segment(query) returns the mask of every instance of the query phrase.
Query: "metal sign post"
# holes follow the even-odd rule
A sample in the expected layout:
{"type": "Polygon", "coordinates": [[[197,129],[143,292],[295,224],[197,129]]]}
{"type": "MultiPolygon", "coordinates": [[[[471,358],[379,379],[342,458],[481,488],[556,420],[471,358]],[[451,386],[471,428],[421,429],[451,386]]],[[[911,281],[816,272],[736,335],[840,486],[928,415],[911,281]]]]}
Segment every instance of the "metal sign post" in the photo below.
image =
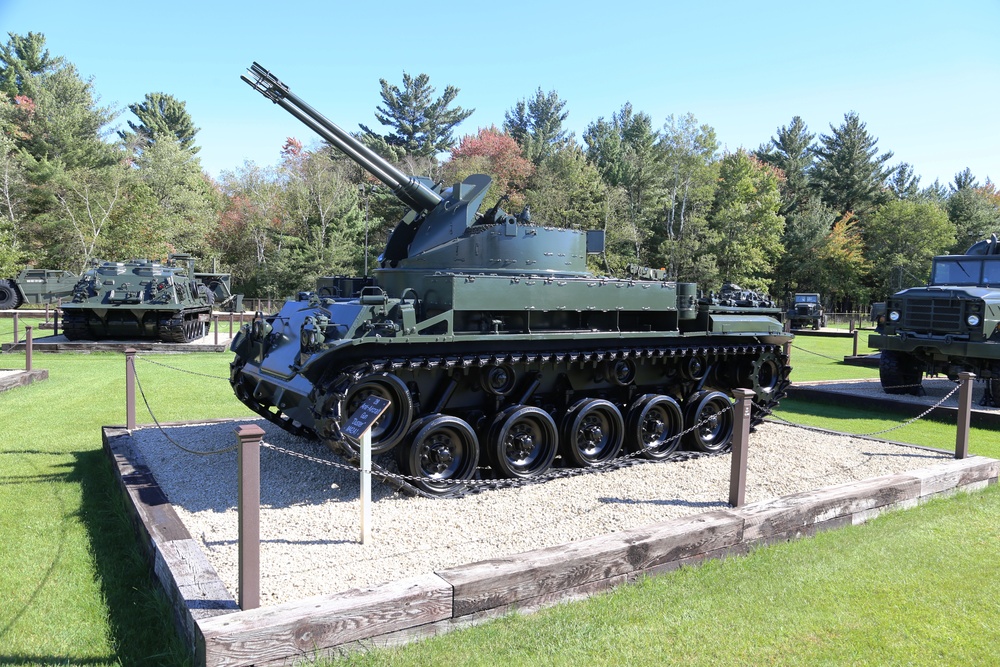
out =
{"type": "Polygon", "coordinates": [[[361,455],[361,477],[360,482],[361,488],[360,499],[361,523],[360,540],[363,545],[370,540],[371,521],[370,516],[371,492],[371,428],[390,406],[390,401],[380,396],[369,395],[352,415],[342,430],[343,434],[360,445],[361,455]]]}

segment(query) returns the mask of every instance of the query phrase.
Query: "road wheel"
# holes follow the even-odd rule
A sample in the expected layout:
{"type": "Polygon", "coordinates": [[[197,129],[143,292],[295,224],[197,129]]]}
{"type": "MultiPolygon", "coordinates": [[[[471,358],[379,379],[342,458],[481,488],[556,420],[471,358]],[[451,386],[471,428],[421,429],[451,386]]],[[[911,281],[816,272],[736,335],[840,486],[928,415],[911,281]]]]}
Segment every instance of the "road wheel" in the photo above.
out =
{"type": "Polygon", "coordinates": [[[730,445],[734,429],[734,412],[731,401],[727,395],[718,391],[699,391],[687,399],[685,409],[685,428],[690,429],[684,436],[685,442],[689,449],[713,453],[721,451],[730,445]]]}

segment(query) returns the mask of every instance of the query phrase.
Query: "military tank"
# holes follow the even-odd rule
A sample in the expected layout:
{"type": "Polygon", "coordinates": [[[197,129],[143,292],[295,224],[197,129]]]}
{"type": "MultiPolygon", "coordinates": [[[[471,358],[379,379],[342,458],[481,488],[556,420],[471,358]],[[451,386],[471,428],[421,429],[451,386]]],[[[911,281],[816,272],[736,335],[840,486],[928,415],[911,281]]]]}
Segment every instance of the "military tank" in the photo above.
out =
{"type": "Polygon", "coordinates": [[[512,216],[497,205],[480,212],[492,179],[476,174],[449,188],[438,188],[425,178],[407,176],[297,97],[272,74],[255,62],[243,80],[307,125],[387,185],[409,209],[389,237],[370,284],[353,297],[322,297],[309,291],[285,303],[277,314],[259,314],[234,337],[230,380],[236,396],[252,410],[295,434],[317,438],[352,462],[357,460],[356,446],[340,429],[370,395],[388,399],[389,407],[372,428],[372,454],[394,453],[401,474],[392,483],[424,495],[454,495],[472,478],[538,479],[553,467],[610,466],[623,450],[654,461],[669,458],[679,446],[717,453],[730,445],[733,430],[732,389],[743,386],[754,391],[754,424],[786,393],[789,371],[784,346],[793,336],[782,331],[781,310],[767,297],[729,285],[718,294],[699,295],[696,284],[668,281],[663,271],[634,267],[629,278],[598,277],[586,269],[587,254],[603,252],[603,233],[541,226],[531,221],[528,209],[512,216]]]}
{"type": "Polygon", "coordinates": [[[86,272],[75,285],[71,301],[62,305],[63,318],[62,325],[64,335],[70,340],[131,339],[135,338],[156,339],[171,343],[187,343],[206,335],[209,330],[214,297],[202,282],[194,278],[192,260],[186,256],[170,259],[164,263],[141,259],[124,262],[103,262],[86,272]]]}

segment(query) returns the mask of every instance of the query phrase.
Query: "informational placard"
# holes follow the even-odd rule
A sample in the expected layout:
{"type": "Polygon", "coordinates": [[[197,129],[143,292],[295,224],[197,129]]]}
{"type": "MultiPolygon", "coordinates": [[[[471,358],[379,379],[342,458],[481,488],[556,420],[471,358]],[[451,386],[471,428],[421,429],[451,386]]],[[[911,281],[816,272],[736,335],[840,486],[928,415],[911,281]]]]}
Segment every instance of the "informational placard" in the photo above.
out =
{"type": "Polygon", "coordinates": [[[359,441],[364,432],[370,428],[383,414],[390,404],[388,399],[375,395],[369,395],[351,416],[346,424],[341,429],[343,434],[355,441],[359,441]]]}

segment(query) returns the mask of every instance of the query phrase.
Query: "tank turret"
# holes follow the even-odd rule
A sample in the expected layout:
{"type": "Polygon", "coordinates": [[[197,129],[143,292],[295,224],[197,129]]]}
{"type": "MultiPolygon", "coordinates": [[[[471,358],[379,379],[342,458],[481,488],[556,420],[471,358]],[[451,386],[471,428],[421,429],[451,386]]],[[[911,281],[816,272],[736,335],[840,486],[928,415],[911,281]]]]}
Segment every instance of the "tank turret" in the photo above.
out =
{"type": "Polygon", "coordinates": [[[542,478],[552,466],[613,466],[621,451],[654,460],[668,459],[681,446],[714,453],[729,446],[733,430],[732,392],[737,386],[752,389],[757,408],[752,421],[759,422],[784,394],[789,383],[780,311],[765,297],[700,298],[697,284],[668,280],[664,271],[636,267],[631,277],[615,278],[595,275],[587,269],[587,255],[604,251],[603,232],[546,227],[526,210],[514,216],[497,205],[481,211],[492,178],[480,173],[446,189],[402,172],[304,102],[272,74],[255,62],[243,79],[265,97],[286,110],[385,184],[409,209],[391,233],[371,281],[357,280],[359,289],[326,289],[329,297],[308,293],[243,328],[232,342],[231,384],[238,398],[256,412],[294,433],[319,439],[352,462],[357,460],[356,444],[343,434],[341,426],[371,394],[388,400],[390,406],[372,429],[373,454],[395,456],[379,464],[399,468],[392,482],[418,494],[446,495],[464,491],[473,477],[542,478]]]}

